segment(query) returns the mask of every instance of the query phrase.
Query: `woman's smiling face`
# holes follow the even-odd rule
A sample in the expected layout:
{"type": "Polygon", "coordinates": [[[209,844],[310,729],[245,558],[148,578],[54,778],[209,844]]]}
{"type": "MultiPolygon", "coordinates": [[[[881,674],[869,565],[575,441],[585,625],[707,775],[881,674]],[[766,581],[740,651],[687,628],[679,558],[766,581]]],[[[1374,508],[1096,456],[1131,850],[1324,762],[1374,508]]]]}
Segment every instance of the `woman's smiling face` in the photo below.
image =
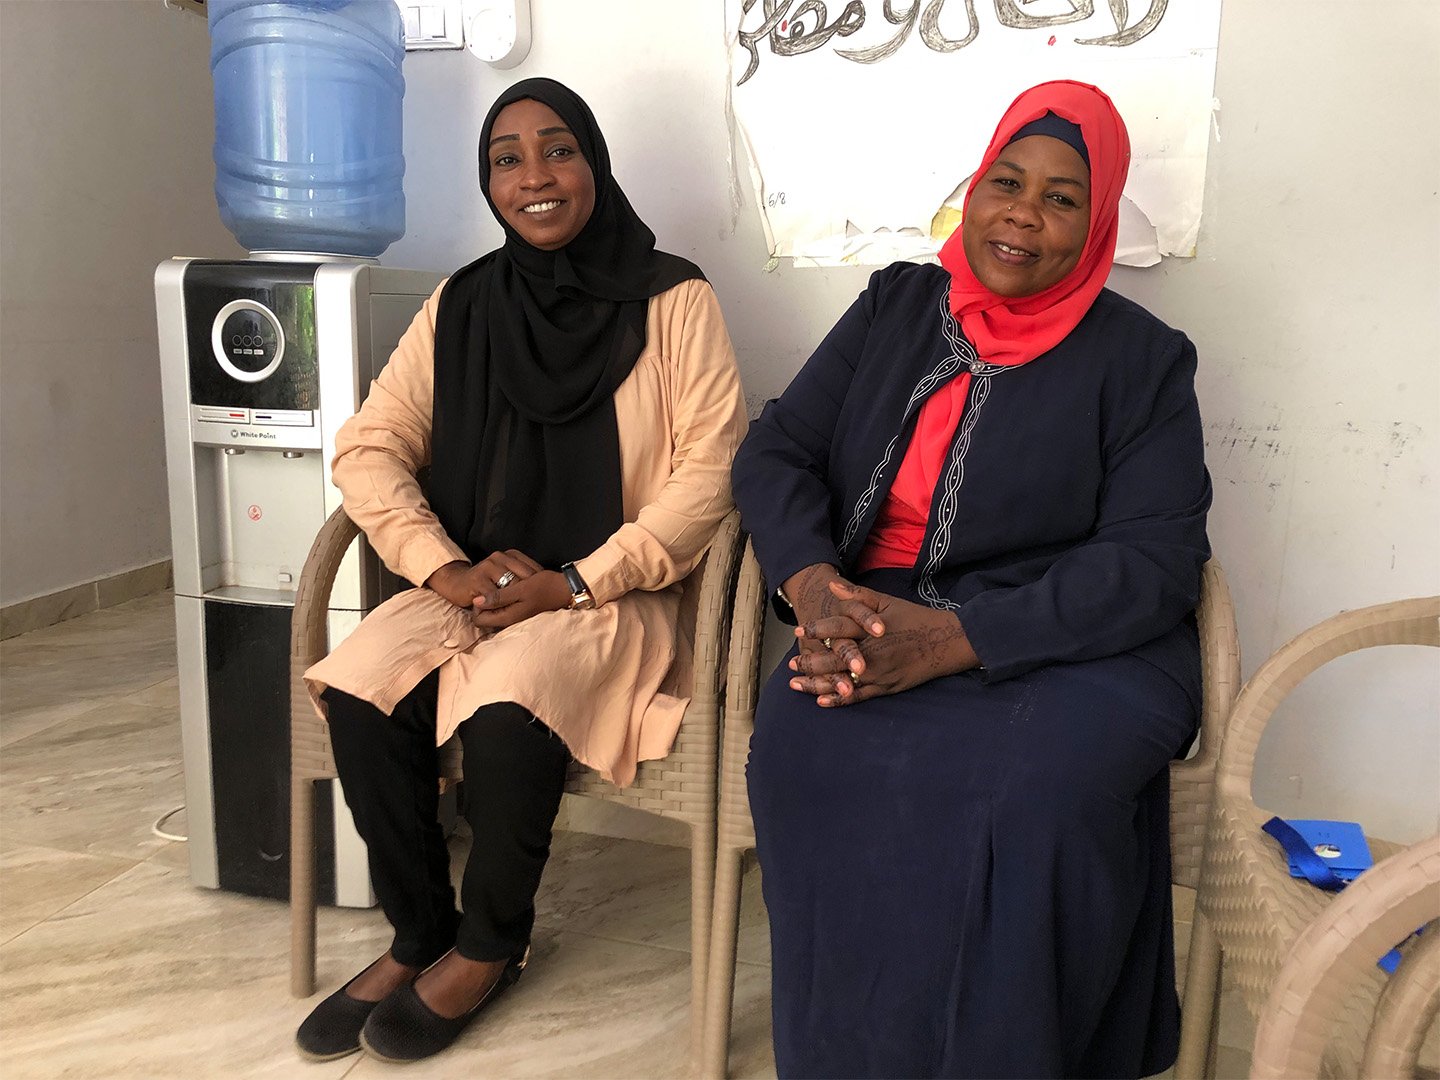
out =
{"type": "Polygon", "coordinates": [[[1003,149],[988,171],[974,181],[962,226],[963,249],[977,280],[998,295],[1011,298],[1033,295],[1060,281],[1077,265],[1087,240],[1090,220],[1090,172],[1079,152],[1063,141],[1047,135],[1032,135],[1011,143],[1003,149]]]}
{"type": "Polygon", "coordinates": [[[552,108],[532,99],[522,99],[505,106],[495,118],[487,151],[490,167],[489,196],[505,222],[527,242],[539,250],[551,251],[563,248],[577,237],[591,216],[596,196],[594,177],[574,135],[552,108]]]}

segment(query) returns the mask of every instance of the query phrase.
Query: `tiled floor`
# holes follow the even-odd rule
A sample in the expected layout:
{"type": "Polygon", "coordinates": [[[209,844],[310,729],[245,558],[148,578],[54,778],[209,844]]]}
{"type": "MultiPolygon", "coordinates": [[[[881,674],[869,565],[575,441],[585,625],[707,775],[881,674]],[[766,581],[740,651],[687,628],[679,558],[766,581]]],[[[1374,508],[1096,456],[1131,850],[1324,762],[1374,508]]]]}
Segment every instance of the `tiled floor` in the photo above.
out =
{"type": "MultiPolygon", "coordinates": [[[[152,836],[151,823],[183,800],[171,598],[163,592],[0,643],[0,1074],[10,1080],[68,1077],[239,1077],[370,1078],[393,1074],[393,1068],[359,1056],[319,1065],[299,1060],[292,1047],[293,1030],[319,996],[300,1002],[288,996],[288,914],[284,904],[191,887],[182,846],[152,836]]],[[[688,852],[678,848],[578,833],[560,833],[540,896],[534,962],[521,984],[447,1054],[405,1070],[405,1077],[493,1076],[672,1077],[683,1075],[688,1041],[688,852]]],[[[768,948],[756,874],[746,875],[731,1065],[736,1077],[773,1077],[768,1015],[768,948]]],[[[318,983],[325,994],[383,950],[389,934],[378,911],[322,909],[319,920],[318,983]]],[[[1221,1027],[1220,1076],[1241,1077],[1248,1071],[1249,1020],[1228,994],[1221,1027]]],[[[1177,896],[1177,937],[1188,941],[1188,907],[1177,896]]],[[[183,813],[169,827],[184,831],[183,813]]]]}

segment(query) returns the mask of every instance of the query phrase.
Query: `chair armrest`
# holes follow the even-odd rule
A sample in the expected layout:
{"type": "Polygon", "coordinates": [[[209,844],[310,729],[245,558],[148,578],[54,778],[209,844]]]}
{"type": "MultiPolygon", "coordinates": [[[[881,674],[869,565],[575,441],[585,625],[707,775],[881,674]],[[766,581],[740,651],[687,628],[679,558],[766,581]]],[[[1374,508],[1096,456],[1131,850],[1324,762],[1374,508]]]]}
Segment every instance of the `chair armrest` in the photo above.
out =
{"type": "Polygon", "coordinates": [[[1287,956],[1260,1016],[1252,1059],[1252,1078],[1307,1077],[1320,1075],[1321,1059],[1348,991],[1360,979],[1371,976],[1377,959],[1422,924],[1440,917],[1440,838],[1438,834],[1378,863],[1349,886],[1302,932],[1287,956]]]}
{"type": "Polygon", "coordinates": [[[340,563],[360,531],[342,507],[332,513],[317,534],[302,570],[296,593],[292,617],[291,640],[291,656],[292,672],[296,677],[324,657],[328,647],[327,616],[328,604],[340,563]]]}
{"type": "Polygon", "coordinates": [[[692,698],[717,701],[722,690],[729,633],[729,610],[737,565],[740,555],[742,537],[738,510],[732,510],[720,523],[704,559],[696,615],[694,649],[692,698]]]}
{"type": "Polygon", "coordinates": [[[730,645],[724,726],[728,746],[732,731],[746,748],[754,725],[754,715],[758,696],[762,638],[767,610],[768,594],[765,578],[755,555],[752,542],[747,539],[735,592],[730,645]]]}
{"type": "Polygon", "coordinates": [[[1211,771],[1218,759],[1226,725],[1240,688],[1240,651],[1235,610],[1224,569],[1216,559],[1210,559],[1203,568],[1201,599],[1196,614],[1202,660],[1203,690],[1201,725],[1198,750],[1195,756],[1183,763],[1183,767],[1211,771]]]}
{"type": "MultiPolygon", "coordinates": [[[[766,583],[751,543],[747,541],[734,596],[719,771],[718,835],[721,850],[740,852],[754,847],[755,840],[746,787],[746,767],[758,695],[763,632],[768,609],[766,583]]],[[[738,882],[734,896],[716,901],[733,905],[738,903],[738,882]]]]}
{"type": "Polygon", "coordinates": [[[1310,673],[1337,657],[1365,648],[1399,644],[1440,646],[1440,596],[1395,601],[1338,614],[1304,631],[1273,654],[1241,688],[1222,741],[1217,783],[1220,791],[1231,798],[1249,802],[1256,751],[1267,724],[1286,696],[1310,673]]]}
{"type": "Polygon", "coordinates": [[[1195,754],[1170,765],[1171,802],[1170,823],[1173,882],[1191,888],[1199,888],[1205,842],[1214,795],[1216,769],[1225,728],[1240,685],[1240,659],[1235,613],[1227,581],[1219,562],[1212,559],[1203,567],[1200,601],[1195,611],[1201,656],[1202,687],[1200,728],[1195,754]]]}

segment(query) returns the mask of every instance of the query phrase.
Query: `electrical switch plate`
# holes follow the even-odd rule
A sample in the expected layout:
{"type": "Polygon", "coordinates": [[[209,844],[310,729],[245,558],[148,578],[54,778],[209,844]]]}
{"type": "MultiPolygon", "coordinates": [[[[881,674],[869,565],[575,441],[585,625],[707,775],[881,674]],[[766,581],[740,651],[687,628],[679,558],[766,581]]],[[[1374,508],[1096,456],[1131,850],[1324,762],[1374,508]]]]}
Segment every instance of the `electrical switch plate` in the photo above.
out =
{"type": "Polygon", "coordinates": [[[396,0],[404,19],[405,50],[448,49],[460,49],[464,43],[461,0],[396,0]]]}
{"type": "Polygon", "coordinates": [[[530,0],[463,0],[464,33],[467,47],[474,55],[498,68],[506,69],[515,67],[525,59],[530,49],[531,39],[530,0]]]}

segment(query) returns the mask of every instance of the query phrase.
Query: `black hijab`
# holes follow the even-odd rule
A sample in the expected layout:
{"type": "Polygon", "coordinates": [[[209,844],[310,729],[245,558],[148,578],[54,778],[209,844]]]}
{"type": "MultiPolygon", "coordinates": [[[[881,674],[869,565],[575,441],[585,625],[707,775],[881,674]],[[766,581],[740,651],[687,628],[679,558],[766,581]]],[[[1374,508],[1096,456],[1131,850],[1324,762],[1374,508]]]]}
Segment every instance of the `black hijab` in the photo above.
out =
{"type": "Polygon", "coordinates": [[[437,314],[430,503],[448,534],[474,562],[497,550],[517,548],[551,570],[593,552],[623,523],[618,433],[612,394],[632,370],[645,344],[648,299],[703,273],[689,261],[655,250],[655,235],[637,216],[613,177],[606,143],[586,102],[554,79],[522,80],[500,95],[484,120],[478,149],[481,190],[505,233],[505,245],[455,273],[440,296],[437,314]],[[550,107],[573,133],[595,179],[595,205],[587,224],[567,247],[550,253],[531,246],[503,219],[490,196],[490,142],[496,117],[506,105],[529,98],[550,107]]]}

